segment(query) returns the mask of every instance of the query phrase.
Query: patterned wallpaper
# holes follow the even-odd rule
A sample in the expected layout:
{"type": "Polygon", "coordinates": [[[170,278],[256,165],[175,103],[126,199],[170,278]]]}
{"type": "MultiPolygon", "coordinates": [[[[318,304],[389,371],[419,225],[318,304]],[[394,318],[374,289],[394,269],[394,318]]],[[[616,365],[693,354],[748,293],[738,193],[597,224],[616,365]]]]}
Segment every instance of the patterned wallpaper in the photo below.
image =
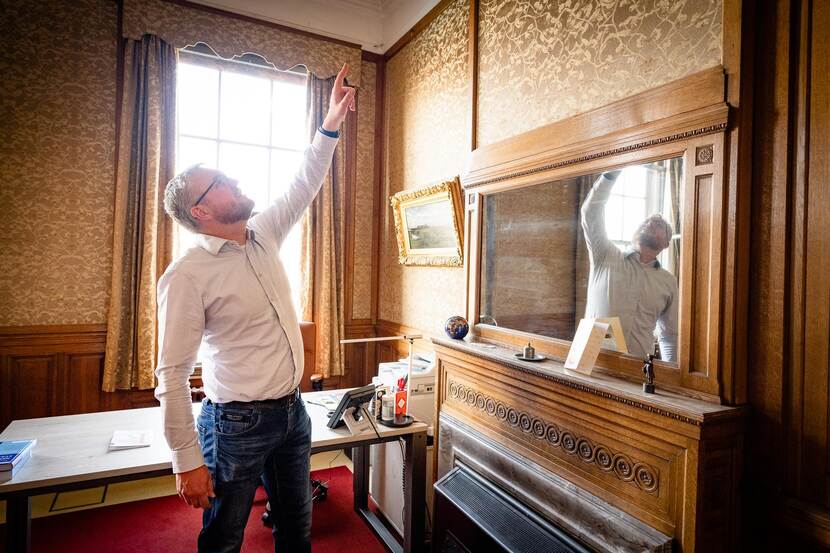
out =
{"type": "Polygon", "coordinates": [[[601,106],[721,63],[722,0],[566,0],[554,2],[532,2],[517,0],[480,0],[480,51],[478,145],[487,145],[534,128],[601,106]]]}
{"type": "Polygon", "coordinates": [[[354,253],[352,311],[351,317],[355,319],[371,319],[371,288],[373,251],[372,234],[374,223],[373,215],[375,146],[376,90],[377,81],[376,76],[377,64],[363,60],[361,68],[361,85],[358,101],[358,132],[354,226],[354,253]]]}
{"type": "Polygon", "coordinates": [[[461,172],[468,153],[468,131],[467,116],[469,91],[467,73],[467,18],[469,7],[468,0],[455,0],[423,31],[388,62],[386,68],[385,113],[386,144],[385,155],[386,177],[383,205],[379,318],[417,328],[426,333],[438,333],[448,315],[463,314],[465,303],[464,268],[415,267],[399,265],[392,213],[388,198],[399,190],[419,188],[453,177],[461,172]]]}
{"type": "Polygon", "coordinates": [[[44,0],[36,2],[0,2],[0,20],[4,22],[0,43],[0,200],[3,211],[0,224],[3,246],[0,250],[0,326],[17,325],[105,323],[112,251],[112,193],[115,128],[116,3],[109,0],[44,0]]]}

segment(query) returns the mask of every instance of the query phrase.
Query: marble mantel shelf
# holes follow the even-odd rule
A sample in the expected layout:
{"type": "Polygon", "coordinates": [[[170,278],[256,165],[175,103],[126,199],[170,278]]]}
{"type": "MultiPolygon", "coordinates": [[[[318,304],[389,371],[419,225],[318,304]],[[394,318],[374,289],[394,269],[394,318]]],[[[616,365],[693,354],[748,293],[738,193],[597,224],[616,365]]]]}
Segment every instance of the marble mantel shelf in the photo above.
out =
{"type": "Polygon", "coordinates": [[[519,350],[494,343],[473,339],[459,340],[433,336],[432,343],[520,371],[550,380],[558,384],[602,397],[696,426],[715,424],[724,419],[732,419],[743,414],[744,408],[726,406],[683,395],[660,387],[660,382],[656,381],[657,390],[655,394],[643,393],[641,384],[598,372],[588,376],[566,370],[560,360],[550,359],[539,362],[527,362],[519,360],[514,356],[519,350]]]}

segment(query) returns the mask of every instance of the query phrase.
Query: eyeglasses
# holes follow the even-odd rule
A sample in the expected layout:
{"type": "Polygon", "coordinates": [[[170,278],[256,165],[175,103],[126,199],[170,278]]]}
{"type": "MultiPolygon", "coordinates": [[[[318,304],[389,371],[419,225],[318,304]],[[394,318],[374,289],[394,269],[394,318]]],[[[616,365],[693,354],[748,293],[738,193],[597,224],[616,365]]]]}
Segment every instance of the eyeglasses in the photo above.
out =
{"type": "Polygon", "coordinates": [[[216,175],[209,185],[204,191],[197,199],[193,205],[194,208],[199,205],[199,204],[211,189],[218,183],[226,179],[226,177],[220,173],[216,175]]]}

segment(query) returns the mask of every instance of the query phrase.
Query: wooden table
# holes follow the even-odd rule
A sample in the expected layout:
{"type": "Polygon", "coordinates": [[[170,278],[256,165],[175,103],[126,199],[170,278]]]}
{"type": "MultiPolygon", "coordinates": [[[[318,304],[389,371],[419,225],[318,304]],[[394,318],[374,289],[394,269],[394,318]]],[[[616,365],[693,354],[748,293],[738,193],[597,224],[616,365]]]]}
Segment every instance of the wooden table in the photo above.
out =
{"type": "MultiPolygon", "coordinates": [[[[171,455],[163,436],[159,407],[13,421],[0,435],[0,440],[38,439],[32,457],[13,479],[0,485],[0,500],[7,500],[7,553],[30,552],[31,514],[31,496],[100,486],[106,484],[172,474],[171,455]],[[108,452],[107,446],[114,430],[134,430],[149,429],[154,433],[152,446],[137,449],[108,452]]],[[[427,425],[419,421],[406,428],[377,427],[378,432],[353,437],[347,428],[331,429],[327,427],[327,408],[312,403],[336,391],[302,393],[312,422],[312,454],[353,447],[353,474],[354,508],[392,552],[418,552],[424,549],[424,514],[427,425]],[[401,439],[404,443],[405,489],[404,497],[405,507],[403,548],[368,506],[369,478],[369,445],[401,439]]],[[[201,405],[193,404],[194,415],[198,414],[201,405]]]]}

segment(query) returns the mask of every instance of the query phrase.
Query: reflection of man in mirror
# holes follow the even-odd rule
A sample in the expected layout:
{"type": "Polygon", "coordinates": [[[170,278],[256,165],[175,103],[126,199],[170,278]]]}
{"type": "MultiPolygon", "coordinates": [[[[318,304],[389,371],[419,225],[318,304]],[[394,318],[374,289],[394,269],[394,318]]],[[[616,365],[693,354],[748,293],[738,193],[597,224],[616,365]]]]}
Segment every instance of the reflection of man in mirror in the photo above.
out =
{"type": "Polygon", "coordinates": [[[585,317],[619,317],[630,354],[643,358],[654,350],[655,330],[662,360],[676,363],[678,327],[678,287],[676,278],[662,267],[656,257],[669,246],[672,233],[671,225],[659,214],[648,217],[636,230],[627,251],[620,251],[607,236],[605,222],[605,208],[615,182],[621,170],[605,172],[594,184],[581,208],[582,224],[590,260],[590,273],[585,317]]]}

